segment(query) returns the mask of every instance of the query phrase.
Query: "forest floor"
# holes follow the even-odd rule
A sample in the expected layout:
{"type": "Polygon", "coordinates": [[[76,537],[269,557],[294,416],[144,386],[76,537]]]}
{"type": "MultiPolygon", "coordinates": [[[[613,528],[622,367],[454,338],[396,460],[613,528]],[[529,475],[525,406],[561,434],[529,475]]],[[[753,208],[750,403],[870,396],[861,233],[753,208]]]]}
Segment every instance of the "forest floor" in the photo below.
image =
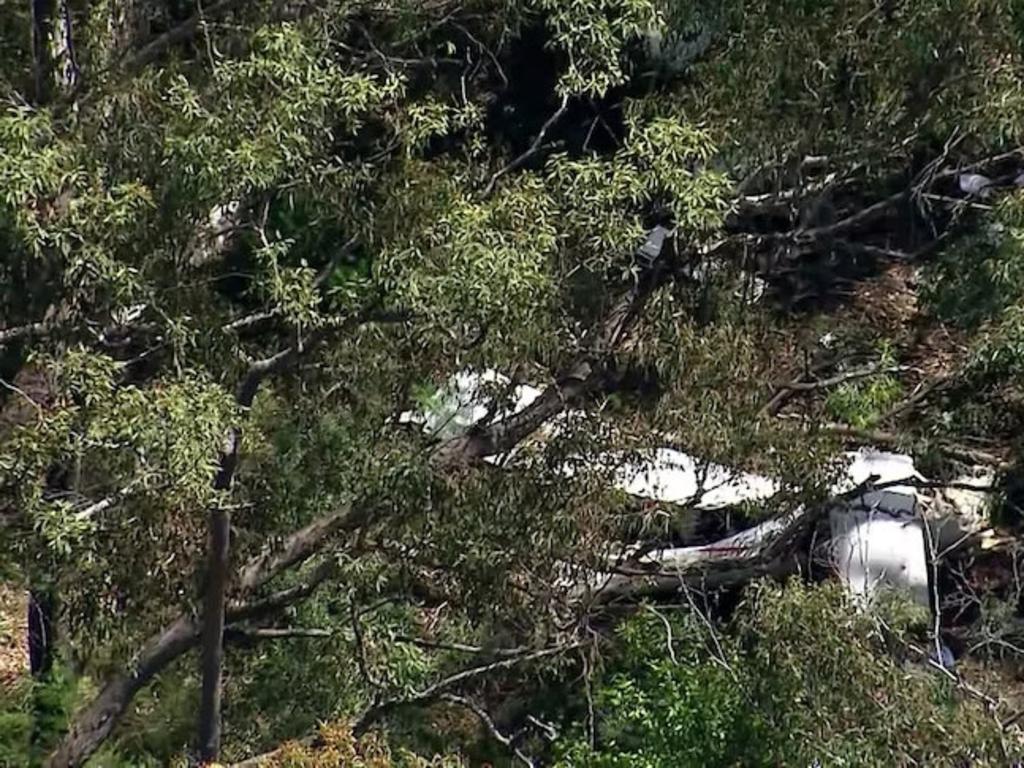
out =
{"type": "Polygon", "coordinates": [[[28,598],[25,592],[10,585],[0,582],[0,695],[12,689],[25,679],[29,673],[29,660],[27,638],[27,612],[28,598]]]}

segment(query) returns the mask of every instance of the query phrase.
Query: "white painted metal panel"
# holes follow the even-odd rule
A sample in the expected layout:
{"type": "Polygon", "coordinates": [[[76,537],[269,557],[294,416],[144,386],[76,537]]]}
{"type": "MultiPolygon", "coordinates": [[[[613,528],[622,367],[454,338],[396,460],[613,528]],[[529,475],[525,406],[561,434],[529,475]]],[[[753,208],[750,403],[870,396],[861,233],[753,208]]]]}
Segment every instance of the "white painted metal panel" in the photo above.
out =
{"type": "Polygon", "coordinates": [[[915,500],[913,496],[891,492],[873,492],[865,494],[846,507],[837,507],[830,512],[831,544],[832,561],[839,577],[853,594],[866,598],[872,597],[880,587],[892,587],[905,591],[914,602],[925,607],[929,606],[929,571],[925,533],[922,521],[915,513],[915,500]]]}

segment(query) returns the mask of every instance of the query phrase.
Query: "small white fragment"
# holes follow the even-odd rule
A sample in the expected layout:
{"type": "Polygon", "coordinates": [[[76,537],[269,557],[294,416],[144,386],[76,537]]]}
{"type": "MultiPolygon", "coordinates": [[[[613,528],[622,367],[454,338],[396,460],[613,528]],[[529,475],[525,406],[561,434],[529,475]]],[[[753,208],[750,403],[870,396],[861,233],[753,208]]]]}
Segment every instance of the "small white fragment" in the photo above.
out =
{"type": "Polygon", "coordinates": [[[973,196],[985,197],[989,193],[992,183],[992,179],[980,174],[968,173],[959,175],[958,182],[960,190],[966,194],[973,196]]]}

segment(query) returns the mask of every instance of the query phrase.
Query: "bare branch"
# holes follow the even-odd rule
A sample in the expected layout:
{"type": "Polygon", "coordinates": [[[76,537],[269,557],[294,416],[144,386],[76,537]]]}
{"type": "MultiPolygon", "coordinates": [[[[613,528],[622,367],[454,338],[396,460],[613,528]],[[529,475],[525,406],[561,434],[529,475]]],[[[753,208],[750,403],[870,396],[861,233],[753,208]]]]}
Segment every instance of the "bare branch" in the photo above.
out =
{"type": "Polygon", "coordinates": [[[354,235],[349,240],[345,242],[318,274],[313,282],[316,287],[321,287],[330,277],[332,273],[342,259],[352,253],[359,240],[358,235],[354,235]]]}
{"type": "Polygon", "coordinates": [[[792,396],[798,392],[812,391],[831,387],[852,381],[877,375],[883,375],[903,372],[909,370],[904,366],[893,366],[882,368],[875,366],[868,366],[821,379],[808,380],[801,378],[782,386],[762,410],[762,414],[775,415],[792,396]]]}
{"type": "Polygon", "coordinates": [[[114,493],[74,513],[74,518],[79,521],[88,520],[113,506],[130,495],[142,483],[141,479],[136,479],[114,493]]]}
{"type": "Polygon", "coordinates": [[[256,600],[246,601],[233,600],[228,602],[225,613],[225,622],[228,624],[267,615],[297,603],[309,596],[323,583],[337,572],[336,563],[330,559],[324,559],[315,566],[306,577],[296,584],[256,600]]]}
{"type": "Polygon", "coordinates": [[[307,559],[320,550],[328,538],[343,530],[352,530],[366,521],[369,516],[363,509],[355,510],[348,504],[338,510],[315,520],[291,534],[282,541],[270,544],[258,555],[252,558],[240,569],[236,584],[236,592],[244,594],[254,591],[285,571],[307,559]]]}
{"type": "Polygon", "coordinates": [[[797,230],[792,236],[793,240],[797,242],[808,242],[840,234],[868,223],[889,213],[891,209],[910,197],[913,189],[909,188],[895,193],[832,224],[814,228],[797,230]]]}
{"type": "Polygon", "coordinates": [[[427,703],[435,700],[466,681],[478,678],[500,669],[506,669],[528,661],[563,654],[580,646],[579,641],[525,653],[512,657],[469,668],[444,678],[419,692],[381,702],[370,706],[356,720],[353,726],[353,733],[357,736],[362,735],[375,723],[387,714],[396,709],[408,706],[427,703]]]}
{"type": "Polygon", "coordinates": [[[565,113],[568,107],[568,95],[564,95],[562,99],[560,106],[548,119],[543,125],[528,149],[517,157],[511,162],[493,174],[482,193],[482,197],[486,198],[491,196],[498,181],[507,174],[520,168],[541,150],[545,138],[548,132],[565,113]]]}
{"type": "Polygon", "coordinates": [[[276,627],[243,628],[237,627],[228,627],[225,631],[225,641],[231,641],[252,642],[266,640],[276,640],[302,638],[331,638],[335,633],[329,630],[317,628],[287,627],[280,628],[276,627]]]}
{"type": "Polygon", "coordinates": [[[459,652],[491,656],[497,658],[506,658],[518,656],[529,650],[522,647],[507,649],[493,649],[460,643],[433,641],[415,637],[399,635],[394,637],[393,640],[414,645],[427,649],[459,652]]]}
{"type": "Polygon", "coordinates": [[[221,326],[221,330],[225,332],[230,332],[243,330],[281,316],[281,311],[276,308],[268,310],[262,311],[249,314],[221,326]]]}
{"type": "Polygon", "coordinates": [[[4,329],[0,329],[0,345],[8,344],[19,339],[27,337],[44,335],[51,330],[51,324],[45,321],[41,321],[20,326],[4,329]]]}
{"type": "MultiPolygon", "coordinates": [[[[109,679],[99,694],[74,716],[68,732],[46,763],[50,768],[63,768],[82,765],[107,737],[136,693],[156,675],[199,642],[201,627],[199,620],[191,612],[181,614],[163,630],[151,636],[129,666],[109,679]]],[[[336,572],[336,563],[330,559],[325,559],[297,584],[260,599],[251,601],[234,600],[228,603],[225,612],[225,624],[249,620],[281,610],[306,598],[336,572]]],[[[243,574],[261,573],[253,581],[257,586],[266,583],[270,577],[301,561],[295,558],[275,558],[269,561],[263,552],[240,569],[243,574]]],[[[311,545],[314,538],[324,544],[331,526],[308,526],[294,534],[311,545]],[[310,536],[311,527],[323,535],[310,536]]],[[[297,551],[298,547],[290,546],[291,551],[297,551]]]]}
{"type": "MultiPolygon", "coordinates": [[[[520,654],[511,658],[469,668],[445,678],[420,692],[371,705],[353,724],[353,733],[357,738],[361,736],[381,718],[390,712],[401,707],[425,704],[440,700],[446,700],[463,705],[463,697],[457,697],[460,701],[453,701],[450,689],[468,680],[475,679],[496,670],[512,667],[520,663],[565,653],[580,646],[578,642],[520,654]]],[[[280,752],[279,748],[233,764],[230,768],[255,768],[273,759],[280,752]]],[[[314,733],[297,741],[307,747],[315,747],[319,738],[314,733]]]]}
{"type": "Polygon", "coordinates": [[[197,12],[181,23],[162,34],[144,46],[126,60],[123,64],[125,71],[136,72],[142,69],[155,60],[170,47],[177,44],[191,39],[196,33],[205,16],[228,10],[237,5],[242,5],[238,0],[221,0],[212,4],[203,11],[197,12]]]}
{"type": "Polygon", "coordinates": [[[509,451],[559,413],[571,402],[597,388],[604,379],[604,369],[610,357],[622,344],[634,327],[649,298],[669,277],[666,271],[657,267],[641,276],[632,287],[615,305],[585,343],[586,351],[556,378],[530,406],[504,419],[473,429],[468,434],[443,442],[434,451],[433,460],[438,467],[452,466],[509,451]]]}
{"type": "Polygon", "coordinates": [[[448,693],[439,695],[440,700],[461,706],[469,710],[477,717],[493,739],[505,747],[521,762],[528,768],[534,768],[536,763],[517,746],[512,738],[502,733],[483,707],[466,697],[448,693]]]}
{"type": "MultiPolygon", "coordinates": [[[[907,438],[896,433],[873,429],[863,429],[837,423],[826,423],[815,427],[822,430],[853,441],[881,445],[896,446],[906,442],[907,438]]],[[[1011,462],[1001,456],[985,451],[960,445],[947,441],[939,441],[936,447],[943,453],[952,459],[969,463],[991,466],[997,469],[1004,470],[1011,466],[1011,462]]]]}

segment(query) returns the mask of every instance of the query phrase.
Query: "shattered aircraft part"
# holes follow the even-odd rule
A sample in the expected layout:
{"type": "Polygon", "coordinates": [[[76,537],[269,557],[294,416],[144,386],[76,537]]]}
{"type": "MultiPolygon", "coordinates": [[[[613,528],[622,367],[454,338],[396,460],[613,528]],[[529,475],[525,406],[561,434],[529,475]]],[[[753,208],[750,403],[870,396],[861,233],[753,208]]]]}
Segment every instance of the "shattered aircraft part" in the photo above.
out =
{"type": "Polygon", "coordinates": [[[908,594],[915,603],[926,608],[930,606],[928,549],[923,521],[917,513],[915,496],[893,491],[871,491],[861,495],[841,507],[830,510],[829,519],[831,535],[830,558],[839,578],[853,595],[866,599],[873,597],[880,588],[895,588],[908,594]]]}
{"type": "MultiPolygon", "coordinates": [[[[885,487],[864,492],[844,504],[829,510],[830,561],[837,576],[852,594],[869,600],[883,587],[905,590],[915,603],[930,608],[930,553],[954,547],[977,526],[959,524],[961,509],[973,511],[978,518],[988,498],[983,492],[968,490],[943,496],[948,507],[937,509],[941,516],[931,520],[921,513],[920,476],[910,456],[870,448],[847,453],[846,473],[831,487],[834,495],[847,494],[865,484],[885,487]]],[[[594,467],[613,468],[613,486],[630,495],[650,501],[679,504],[706,510],[733,507],[746,502],[765,501],[782,490],[777,480],[699,460],[679,450],[663,447],[636,454],[608,451],[586,461],[594,467]]],[[[490,413],[496,421],[523,410],[543,394],[540,389],[526,385],[511,386],[508,378],[490,369],[479,373],[466,370],[452,377],[446,390],[439,392],[422,413],[404,412],[398,421],[421,424],[427,433],[440,439],[458,437],[490,413]],[[508,387],[510,407],[493,411],[487,397],[487,387],[508,387]]],[[[610,567],[627,560],[668,574],[720,558],[753,557],[805,512],[799,508],[707,545],[658,549],[634,558],[628,545],[608,560],[610,567]]],[[[585,578],[589,589],[619,591],[631,576],[597,571],[585,578]]],[[[547,428],[553,434],[576,412],[568,411],[547,428]]],[[[568,465],[562,471],[570,477],[575,471],[568,465]]]]}

